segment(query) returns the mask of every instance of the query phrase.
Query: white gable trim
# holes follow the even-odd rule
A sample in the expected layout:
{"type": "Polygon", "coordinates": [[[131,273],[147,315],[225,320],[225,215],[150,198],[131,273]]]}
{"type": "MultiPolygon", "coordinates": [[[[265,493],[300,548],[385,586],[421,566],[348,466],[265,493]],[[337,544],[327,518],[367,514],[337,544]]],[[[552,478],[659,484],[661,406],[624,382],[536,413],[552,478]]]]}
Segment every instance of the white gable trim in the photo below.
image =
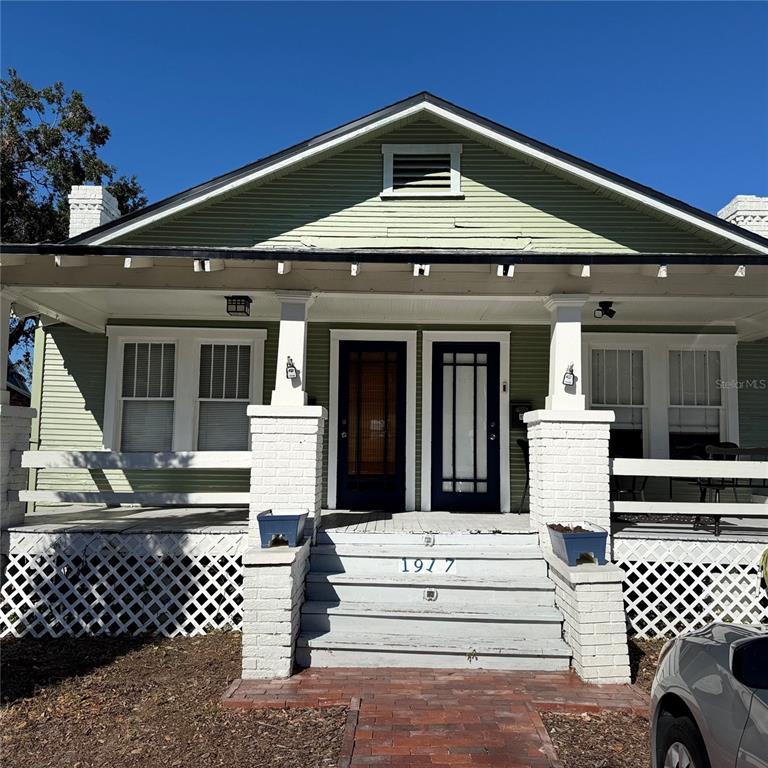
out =
{"type": "Polygon", "coordinates": [[[143,217],[139,217],[123,225],[84,241],[94,245],[104,244],[116,238],[224,194],[302,162],[405,118],[422,112],[426,112],[523,154],[558,168],[580,178],[650,207],[672,217],[759,252],[768,254],[768,246],[763,246],[695,215],[681,210],[676,207],[568,161],[509,137],[444,108],[427,102],[420,102],[374,121],[360,128],[330,139],[292,155],[277,160],[227,184],[143,217]]]}

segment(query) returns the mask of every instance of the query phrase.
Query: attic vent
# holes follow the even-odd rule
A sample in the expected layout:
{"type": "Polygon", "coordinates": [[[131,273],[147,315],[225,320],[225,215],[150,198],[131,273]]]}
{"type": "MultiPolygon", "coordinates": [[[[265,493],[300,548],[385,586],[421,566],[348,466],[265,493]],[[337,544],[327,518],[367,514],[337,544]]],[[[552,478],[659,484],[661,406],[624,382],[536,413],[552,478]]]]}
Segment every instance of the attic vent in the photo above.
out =
{"type": "Polygon", "coordinates": [[[381,146],[384,157],[384,182],[382,196],[413,196],[417,197],[436,196],[461,197],[459,162],[462,146],[458,144],[428,145],[402,145],[386,144],[381,146]]]}
{"type": "Polygon", "coordinates": [[[450,171],[450,154],[419,155],[413,154],[393,154],[393,191],[412,190],[417,192],[428,190],[450,190],[451,186],[450,171]]]}

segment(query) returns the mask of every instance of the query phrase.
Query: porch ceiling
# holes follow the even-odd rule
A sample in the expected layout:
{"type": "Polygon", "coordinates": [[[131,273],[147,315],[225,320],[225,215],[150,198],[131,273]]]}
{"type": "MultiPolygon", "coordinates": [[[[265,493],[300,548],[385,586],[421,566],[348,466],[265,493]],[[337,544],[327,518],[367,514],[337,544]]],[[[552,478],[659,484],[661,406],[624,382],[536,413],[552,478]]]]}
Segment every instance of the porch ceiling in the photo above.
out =
{"type": "MultiPolygon", "coordinates": [[[[409,293],[317,292],[309,313],[310,322],[413,324],[549,324],[550,316],[544,302],[546,295],[477,295],[409,293]]],[[[111,319],[146,320],[177,320],[206,323],[236,320],[226,315],[224,296],[236,289],[197,289],[58,288],[26,286],[10,290],[19,312],[38,310],[51,317],[94,332],[102,331],[111,319]]],[[[612,326],[641,325],[734,326],[744,338],[760,338],[768,333],[768,307],[764,298],[731,297],[643,296],[624,294],[591,293],[593,299],[585,305],[582,315],[583,324],[607,330],[612,326]],[[617,315],[613,320],[593,320],[597,300],[612,299],[617,315]]],[[[280,304],[276,291],[250,290],[242,286],[237,292],[248,293],[253,299],[249,321],[279,320],[280,304]]]]}

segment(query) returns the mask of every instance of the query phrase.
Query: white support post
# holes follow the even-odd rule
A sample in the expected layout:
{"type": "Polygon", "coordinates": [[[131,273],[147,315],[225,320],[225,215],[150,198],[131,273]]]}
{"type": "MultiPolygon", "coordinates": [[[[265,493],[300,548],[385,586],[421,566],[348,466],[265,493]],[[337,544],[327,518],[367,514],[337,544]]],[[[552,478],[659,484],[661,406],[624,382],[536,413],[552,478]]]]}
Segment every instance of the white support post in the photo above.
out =
{"type": "Polygon", "coordinates": [[[15,500],[19,492],[26,489],[28,470],[21,467],[21,457],[23,452],[30,448],[31,423],[36,414],[35,409],[19,406],[14,406],[3,403],[0,407],[0,583],[3,583],[8,545],[8,529],[23,523],[26,506],[25,502],[15,500]]]}
{"type": "Polygon", "coordinates": [[[610,530],[609,457],[608,453],[610,424],[616,418],[612,411],[537,410],[526,413],[523,418],[528,428],[530,487],[530,524],[532,529],[539,532],[543,546],[549,546],[549,537],[546,527],[550,523],[595,525],[610,530]]]}
{"type": "Polygon", "coordinates": [[[281,310],[275,383],[270,403],[274,406],[303,406],[307,403],[305,388],[307,313],[313,299],[310,292],[297,291],[295,292],[278,292],[277,296],[281,303],[281,310]]]}
{"type": "Polygon", "coordinates": [[[585,410],[585,400],[582,390],[581,316],[582,309],[589,297],[585,295],[557,295],[548,297],[545,305],[552,314],[549,369],[549,391],[545,404],[547,410],[585,410]],[[571,371],[573,375],[573,384],[564,383],[564,378],[571,371]]]}

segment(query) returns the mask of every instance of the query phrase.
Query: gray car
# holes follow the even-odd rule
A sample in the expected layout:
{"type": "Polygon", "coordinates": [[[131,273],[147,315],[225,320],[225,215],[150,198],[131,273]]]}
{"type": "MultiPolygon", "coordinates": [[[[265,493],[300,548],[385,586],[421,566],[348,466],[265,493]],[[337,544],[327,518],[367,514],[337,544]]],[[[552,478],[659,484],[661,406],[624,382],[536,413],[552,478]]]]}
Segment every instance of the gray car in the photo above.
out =
{"type": "Polygon", "coordinates": [[[651,694],[651,751],[653,768],[768,768],[768,634],[760,629],[743,625],[717,623],[669,642],[662,651],[651,694]]]}

